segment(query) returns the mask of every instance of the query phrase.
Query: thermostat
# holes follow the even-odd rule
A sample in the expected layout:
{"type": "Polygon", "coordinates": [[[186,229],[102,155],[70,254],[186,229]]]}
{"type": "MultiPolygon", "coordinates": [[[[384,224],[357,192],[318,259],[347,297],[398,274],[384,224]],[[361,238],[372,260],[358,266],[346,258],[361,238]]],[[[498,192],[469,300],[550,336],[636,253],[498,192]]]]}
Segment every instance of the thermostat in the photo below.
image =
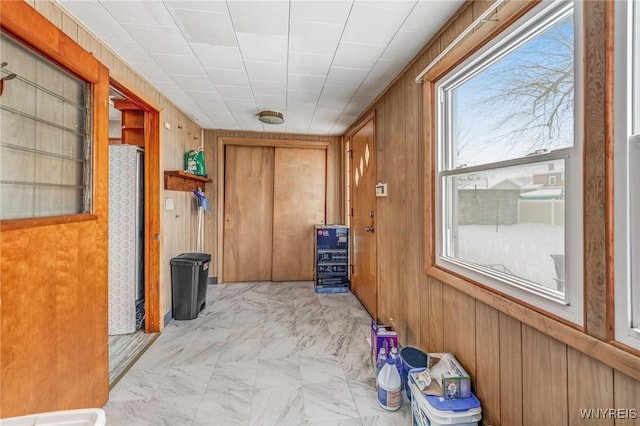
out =
{"type": "Polygon", "coordinates": [[[376,184],[376,197],[386,197],[387,195],[387,185],[388,184],[379,182],[379,183],[376,184]]]}

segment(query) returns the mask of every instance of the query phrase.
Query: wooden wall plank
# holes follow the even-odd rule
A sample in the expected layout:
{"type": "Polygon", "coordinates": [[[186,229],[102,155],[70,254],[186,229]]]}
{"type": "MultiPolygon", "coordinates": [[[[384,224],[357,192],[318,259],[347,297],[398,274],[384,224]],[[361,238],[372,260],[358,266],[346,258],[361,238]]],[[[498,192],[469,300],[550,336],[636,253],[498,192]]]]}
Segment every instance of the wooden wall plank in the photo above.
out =
{"type": "Polygon", "coordinates": [[[614,370],[614,403],[613,408],[625,410],[625,413],[629,413],[628,418],[621,418],[615,421],[615,426],[640,426],[640,383],[628,376],[614,370]]]}
{"type": "Polygon", "coordinates": [[[499,385],[500,389],[500,420],[498,424],[506,426],[521,426],[523,423],[523,371],[522,348],[522,327],[520,322],[501,312],[499,317],[500,341],[500,381],[499,385]]]}
{"type": "Polygon", "coordinates": [[[428,352],[444,352],[443,307],[443,296],[442,298],[443,284],[439,281],[428,276],[425,288],[422,292],[421,303],[423,307],[422,311],[421,344],[428,352]]]}
{"type": "Polygon", "coordinates": [[[491,425],[500,425],[500,398],[501,390],[500,386],[501,372],[500,343],[500,312],[483,303],[476,302],[475,329],[476,340],[475,344],[476,350],[476,374],[472,378],[475,385],[475,392],[483,405],[483,423],[491,425]]]}
{"type": "MultiPolygon", "coordinates": [[[[586,422],[582,409],[608,409],[614,407],[614,390],[613,369],[570,347],[568,347],[568,399],[569,426],[582,425],[586,422]]],[[[614,426],[614,419],[610,418],[596,418],[588,419],[588,425],[607,426],[614,426]]]]}
{"type": "Polygon", "coordinates": [[[476,318],[475,299],[447,285],[443,285],[442,289],[443,313],[442,317],[443,327],[443,347],[444,351],[453,353],[468,373],[473,377],[476,372],[476,318]]]}
{"type": "Polygon", "coordinates": [[[526,325],[522,325],[522,359],[523,371],[522,375],[523,391],[522,395],[523,413],[523,425],[540,426],[564,426],[568,424],[567,349],[566,345],[526,325]]]}

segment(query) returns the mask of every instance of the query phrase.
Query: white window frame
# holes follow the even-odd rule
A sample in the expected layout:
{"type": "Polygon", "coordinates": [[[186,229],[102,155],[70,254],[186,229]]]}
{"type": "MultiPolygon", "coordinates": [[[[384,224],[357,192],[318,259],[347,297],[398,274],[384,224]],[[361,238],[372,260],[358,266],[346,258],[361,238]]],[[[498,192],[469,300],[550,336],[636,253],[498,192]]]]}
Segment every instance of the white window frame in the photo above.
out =
{"type": "Polygon", "coordinates": [[[634,255],[637,260],[640,247],[640,227],[637,222],[640,211],[640,199],[637,186],[632,186],[631,182],[640,182],[640,92],[640,60],[636,52],[640,47],[640,4],[634,1],[615,2],[614,17],[615,31],[614,72],[614,205],[615,319],[615,340],[640,350],[640,265],[632,260],[634,255]]]}
{"type": "Polygon", "coordinates": [[[435,186],[436,198],[436,265],[468,278],[537,308],[581,326],[584,322],[583,255],[583,184],[582,180],[583,138],[583,74],[582,70],[583,42],[582,7],[580,2],[543,1],[506,30],[442,79],[435,84],[437,109],[436,126],[437,177],[435,186]],[[528,40],[528,36],[541,30],[548,22],[572,10],[574,18],[574,91],[574,146],[545,153],[477,166],[456,168],[447,152],[447,106],[444,102],[448,90],[483,69],[492,60],[510,52],[528,40]],[[560,159],[565,161],[566,206],[564,235],[565,245],[565,293],[534,287],[517,278],[475,266],[469,262],[446,256],[448,241],[447,235],[448,197],[445,182],[447,176],[520,165],[532,164],[560,159]]]}

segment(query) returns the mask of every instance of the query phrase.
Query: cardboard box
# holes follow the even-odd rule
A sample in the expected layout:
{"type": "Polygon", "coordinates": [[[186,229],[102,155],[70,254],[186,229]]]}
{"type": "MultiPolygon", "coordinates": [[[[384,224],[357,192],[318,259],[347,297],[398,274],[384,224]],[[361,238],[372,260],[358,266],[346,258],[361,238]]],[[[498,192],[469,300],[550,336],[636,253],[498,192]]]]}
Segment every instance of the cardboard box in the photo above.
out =
{"type": "Polygon", "coordinates": [[[455,399],[470,398],[472,394],[471,391],[471,379],[469,375],[459,363],[452,353],[428,353],[428,364],[432,377],[438,384],[442,393],[441,395],[446,399],[455,399]]]}
{"type": "Polygon", "coordinates": [[[392,347],[398,348],[398,337],[396,332],[392,330],[390,326],[379,325],[372,319],[371,326],[371,336],[372,358],[372,365],[375,371],[376,362],[380,348],[384,347],[388,355],[392,347]]]}

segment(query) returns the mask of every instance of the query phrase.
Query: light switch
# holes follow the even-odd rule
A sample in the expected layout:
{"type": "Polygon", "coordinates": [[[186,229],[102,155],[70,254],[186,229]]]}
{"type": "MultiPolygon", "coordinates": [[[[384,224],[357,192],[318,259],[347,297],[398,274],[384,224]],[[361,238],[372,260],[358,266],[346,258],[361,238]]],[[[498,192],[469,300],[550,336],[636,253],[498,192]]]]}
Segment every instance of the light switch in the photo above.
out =
{"type": "Polygon", "coordinates": [[[164,128],[168,130],[172,129],[171,128],[171,124],[168,122],[164,122],[164,128]]]}
{"type": "Polygon", "coordinates": [[[171,211],[174,210],[174,199],[170,198],[167,198],[165,201],[165,207],[167,211],[171,211]]]}
{"type": "Polygon", "coordinates": [[[376,197],[386,197],[387,195],[387,185],[388,184],[379,182],[379,183],[376,184],[376,197]]]}

